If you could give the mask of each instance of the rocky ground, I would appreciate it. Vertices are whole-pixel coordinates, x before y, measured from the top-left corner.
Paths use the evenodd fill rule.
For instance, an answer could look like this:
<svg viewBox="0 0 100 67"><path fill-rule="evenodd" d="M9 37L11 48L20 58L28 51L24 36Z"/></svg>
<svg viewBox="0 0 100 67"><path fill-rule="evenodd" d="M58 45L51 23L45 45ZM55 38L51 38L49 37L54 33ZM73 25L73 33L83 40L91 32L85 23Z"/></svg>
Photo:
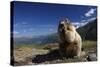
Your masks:
<svg viewBox="0 0 100 67"><path fill-rule="evenodd" d="M52 49L54 50L47 48L41 48L43 49L39 48L34 48L24 47L20 47L22 48L18 48L14 50L14 64L15 66L24 65L30 65L45 64L49 64L64 63L79 62L95 61L97 60L96 49L96 48L85 49L84 51L86 55L80 58L74 57L76 58L71 58L65 59L67 58L62 58L59 54L59 50L57 49Z"/></svg>

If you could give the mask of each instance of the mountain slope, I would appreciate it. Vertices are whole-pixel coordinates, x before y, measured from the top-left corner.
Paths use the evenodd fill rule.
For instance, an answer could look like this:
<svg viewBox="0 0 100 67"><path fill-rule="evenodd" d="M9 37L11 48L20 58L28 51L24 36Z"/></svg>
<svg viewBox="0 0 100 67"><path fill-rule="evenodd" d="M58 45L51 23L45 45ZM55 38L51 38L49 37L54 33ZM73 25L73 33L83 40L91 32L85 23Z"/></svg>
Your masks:
<svg viewBox="0 0 100 67"><path fill-rule="evenodd" d="M83 40L97 40L97 19L95 19L95 20L90 22L86 25L77 29L77 31L81 36Z"/></svg>

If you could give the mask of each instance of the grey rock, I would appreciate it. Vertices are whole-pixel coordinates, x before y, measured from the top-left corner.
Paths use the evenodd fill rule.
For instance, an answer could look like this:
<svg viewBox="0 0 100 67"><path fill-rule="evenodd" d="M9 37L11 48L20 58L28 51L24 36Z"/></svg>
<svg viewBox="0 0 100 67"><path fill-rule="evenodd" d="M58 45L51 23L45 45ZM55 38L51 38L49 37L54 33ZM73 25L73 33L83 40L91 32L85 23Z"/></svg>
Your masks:
<svg viewBox="0 0 100 67"><path fill-rule="evenodd" d="M87 55L87 60L90 61L96 61L97 59L97 54L95 53L89 53L88 57Z"/></svg>

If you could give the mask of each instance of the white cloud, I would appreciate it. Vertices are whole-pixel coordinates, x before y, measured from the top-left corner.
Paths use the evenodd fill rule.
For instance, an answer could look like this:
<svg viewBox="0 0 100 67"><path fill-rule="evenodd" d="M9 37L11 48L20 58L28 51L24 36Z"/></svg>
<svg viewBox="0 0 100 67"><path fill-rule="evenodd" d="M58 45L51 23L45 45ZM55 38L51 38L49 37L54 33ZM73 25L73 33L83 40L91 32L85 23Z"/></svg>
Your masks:
<svg viewBox="0 0 100 67"><path fill-rule="evenodd" d="M72 24L77 28L78 28L87 24L88 23L84 20L86 22L73 22Z"/></svg>
<svg viewBox="0 0 100 67"><path fill-rule="evenodd" d="M86 22L86 20L81 20L81 22Z"/></svg>
<svg viewBox="0 0 100 67"><path fill-rule="evenodd" d="M26 22L22 22L22 25L26 25L28 23Z"/></svg>
<svg viewBox="0 0 100 67"><path fill-rule="evenodd" d="M40 24L42 25L36 25L36 27L55 27L55 25L49 24L42 24L44 25Z"/></svg>
<svg viewBox="0 0 100 67"><path fill-rule="evenodd" d="M93 17L87 20L87 22L88 22L92 21L96 19L96 17Z"/></svg>
<svg viewBox="0 0 100 67"><path fill-rule="evenodd" d="M19 32L18 31L14 31L13 34L19 34Z"/></svg>
<svg viewBox="0 0 100 67"><path fill-rule="evenodd" d="M19 23L14 23L14 27L20 26L19 25Z"/></svg>
<svg viewBox="0 0 100 67"><path fill-rule="evenodd" d="M85 18L83 17L85 16L81 16L81 19Z"/></svg>
<svg viewBox="0 0 100 67"><path fill-rule="evenodd" d="M88 12L85 13L85 16L88 17L92 16L96 10L96 9L91 8Z"/></svg>
<svg viewBox="0 0 100 67"><path fill-rule="evenodd" d="M80 26L80 22L73 22L72 24L77 28L81 27Z"/></svg>
<svg viewBox="0 0 100 67"><path fill-rule="evenodd" d="M90 18L86 20L82 20L79 22L72 22L73 25L77 28L78 28L85 25L90 22L96 19L96 17L91 17L93 18Z"/></svg>
<svg viewBox="0 0 100 67"><path fill-rule="evenodd" d="M22 31L25 33L28 31L24 30Z"/></svg>
<svg viewBox="0 0 100 67"><path fill-rule="evenodd" d="M49 29L50 33L51 32L55 30L52 28Z"/></svg>
<svg viewBox="0 0 100 67"><path fill-rule="evenodd" d="M33 28L29 28L29 31L33 31L35 29Z"/></svg>

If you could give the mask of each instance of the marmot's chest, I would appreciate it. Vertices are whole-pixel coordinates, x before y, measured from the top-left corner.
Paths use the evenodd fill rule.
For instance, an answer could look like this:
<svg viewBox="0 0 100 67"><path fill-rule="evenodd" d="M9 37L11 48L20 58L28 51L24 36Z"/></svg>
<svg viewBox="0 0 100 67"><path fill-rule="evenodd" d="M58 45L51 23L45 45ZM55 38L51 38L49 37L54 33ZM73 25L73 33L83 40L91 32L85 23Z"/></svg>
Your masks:
<svg viewBox="0 0 100 67"><path fill-rule="evenodd" d="M70 43L66 43L68 42L64 43L60 45L60 49L64 52L70 57L72 56L76 56L77 55L78 47L78 46L76 42Z"/></svg>
<svg viewBox="0 0 100 67"><path fill-rule="evenodd" d="M76 40L76 33L74 32L65 32L65 34L60 34L60 40L61 38L62 42L66 42L65 43L67 42L70 43L74 42L75 43L74 41Z"/></svg>

